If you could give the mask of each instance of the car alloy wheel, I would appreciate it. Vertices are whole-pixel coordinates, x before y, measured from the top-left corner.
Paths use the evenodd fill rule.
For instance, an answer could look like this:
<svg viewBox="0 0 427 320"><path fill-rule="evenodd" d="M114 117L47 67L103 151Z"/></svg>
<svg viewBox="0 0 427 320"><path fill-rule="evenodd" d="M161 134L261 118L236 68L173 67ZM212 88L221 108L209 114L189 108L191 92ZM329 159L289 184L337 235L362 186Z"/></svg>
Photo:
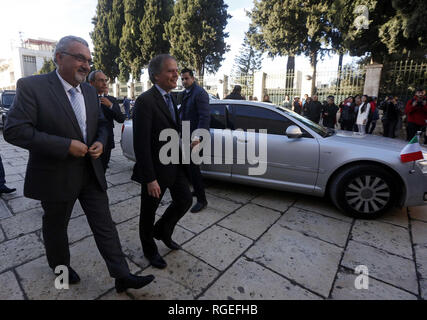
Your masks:
<svg viewBox="0 0 427 320"><path fill-rule="evenodd" d="M377 176L369 175L363 175L352 180L347 186L345 193L346 202L355 210L361 213L366 214L377 212L383 209L389 202L392 194L389 186L385 180Z"/></svg>

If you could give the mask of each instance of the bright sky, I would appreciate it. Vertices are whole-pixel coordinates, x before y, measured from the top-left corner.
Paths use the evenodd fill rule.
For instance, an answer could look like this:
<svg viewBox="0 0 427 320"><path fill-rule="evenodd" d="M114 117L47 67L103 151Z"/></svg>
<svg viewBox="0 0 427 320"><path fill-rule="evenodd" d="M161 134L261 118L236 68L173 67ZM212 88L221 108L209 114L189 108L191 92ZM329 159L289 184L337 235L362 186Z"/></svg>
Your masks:
<svg viewBox="0 0 427 320"><path fill-rule="evenodd" d="M19 32L22 32L22 38L43 38L57 40L66 35L76 35L84 38L92 45L89 34L93 29L92 19L95 15L97 0L0 0L2 7L2 16L0 20L0 58L7 58L10 54L11 42L19 43L20 36ZM245 10L250 10L253 5L252 0L224 0L229 7L228 12L232 17L228 22L226 30L230 35L226 40L231 50L226 54L225 59L219 72L229 74L233 65L234 59L238 53L243 40L244 34L248 28L250 19L245 15ZM263 71L277 73L285 69L287 58L264 59L263 66ZM319 68L336 68L338 61L338 57L326 60L319 64ZM308 68L308 60L303 57L297 57L296 62L297 68ZM350 57L345 57L344 63L352 61Z"/></svg>

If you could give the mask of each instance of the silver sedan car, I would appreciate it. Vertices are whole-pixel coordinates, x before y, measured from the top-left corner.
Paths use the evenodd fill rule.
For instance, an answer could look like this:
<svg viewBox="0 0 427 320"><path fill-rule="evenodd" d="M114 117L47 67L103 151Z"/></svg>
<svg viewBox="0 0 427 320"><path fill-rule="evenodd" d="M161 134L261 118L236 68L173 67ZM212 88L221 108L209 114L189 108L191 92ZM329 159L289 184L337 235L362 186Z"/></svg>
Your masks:
<svg viewBox="0 0 427 320"><path fill-rule="evenodd" d="M405 163L400 161L400 151L406 145L405 141L366 134L362 134L346 131L327 129L286 108L278 107L274 104L239 100L210 100L211 114L211 143L222 141L222 149L212 147L211 162L202 164L202 174L210 178L274 189L302 193L321 197L329 196L335 206L353 217L367 219L377 218L395 206L418 206L427 204L427 160ZM248 168L256 166L245 160L239 159L239 154L236 149L252 143L258 153L262 150L261 141L267 141L265 171L262 175L250 175ZM132 121L128 120L123 124L121 146L125 156L134 161ZM233 141L233 156L227 154L226 141ZM241 135L250 129L256 129L255 134ZM427 159L427 149L423 147L424 159ZM267 128L267 134L259 131ZM227 162L226 157L233 159Z"/></svg>

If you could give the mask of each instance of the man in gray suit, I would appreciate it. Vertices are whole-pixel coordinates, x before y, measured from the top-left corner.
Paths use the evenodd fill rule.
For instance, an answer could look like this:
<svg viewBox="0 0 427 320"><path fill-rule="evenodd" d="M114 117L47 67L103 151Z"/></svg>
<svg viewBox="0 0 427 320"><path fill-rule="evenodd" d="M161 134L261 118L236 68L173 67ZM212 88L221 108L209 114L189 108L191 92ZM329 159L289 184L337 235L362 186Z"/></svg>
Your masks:
<svg viewBox="0 0 427 320"><path fill-rule="evenodd" d="M106 190L107 187L103 167L99 158L107 141L107 124L99 105L96 90L84 81L90 70L91 57L87 42L80 37L66 36L58 42L54 55L54 60L57 66L56 70L46 75L32 76L18 80L16 97L8 115L3 136L7 142L29 150L29 158L24 187L24 195L30 198L40 200L44 211L42 230L48 263L53 270L60 265L67 266L69 273L69 283L74 284L80 281L78 274L71 268L67 228L75 201L79 199L93 233L98 248L107 265L110 274L114 279L117 292L121 292L129 288L141 288L154 280L153 276L135 276L130 273L129 268L122 251L117 231L111 217Z"/></svg>

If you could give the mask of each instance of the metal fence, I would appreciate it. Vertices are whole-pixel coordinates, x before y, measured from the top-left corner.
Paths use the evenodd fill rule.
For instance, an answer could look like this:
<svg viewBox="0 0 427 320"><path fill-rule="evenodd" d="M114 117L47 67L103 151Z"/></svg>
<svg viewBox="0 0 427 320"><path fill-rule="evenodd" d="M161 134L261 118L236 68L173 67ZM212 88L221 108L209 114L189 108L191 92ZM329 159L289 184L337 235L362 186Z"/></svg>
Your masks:
<svg viewBox="0 0 427 320"><path fill-rule="evenodd" d="M379 97L382 101L388 95L398 96L401 101L406 101L412 98L415 91L418 87L425 89L427 86L427 61L419 62L411 60L407 60L405 61L397 61L390 63L384 64L381 80Z"/></svg>

